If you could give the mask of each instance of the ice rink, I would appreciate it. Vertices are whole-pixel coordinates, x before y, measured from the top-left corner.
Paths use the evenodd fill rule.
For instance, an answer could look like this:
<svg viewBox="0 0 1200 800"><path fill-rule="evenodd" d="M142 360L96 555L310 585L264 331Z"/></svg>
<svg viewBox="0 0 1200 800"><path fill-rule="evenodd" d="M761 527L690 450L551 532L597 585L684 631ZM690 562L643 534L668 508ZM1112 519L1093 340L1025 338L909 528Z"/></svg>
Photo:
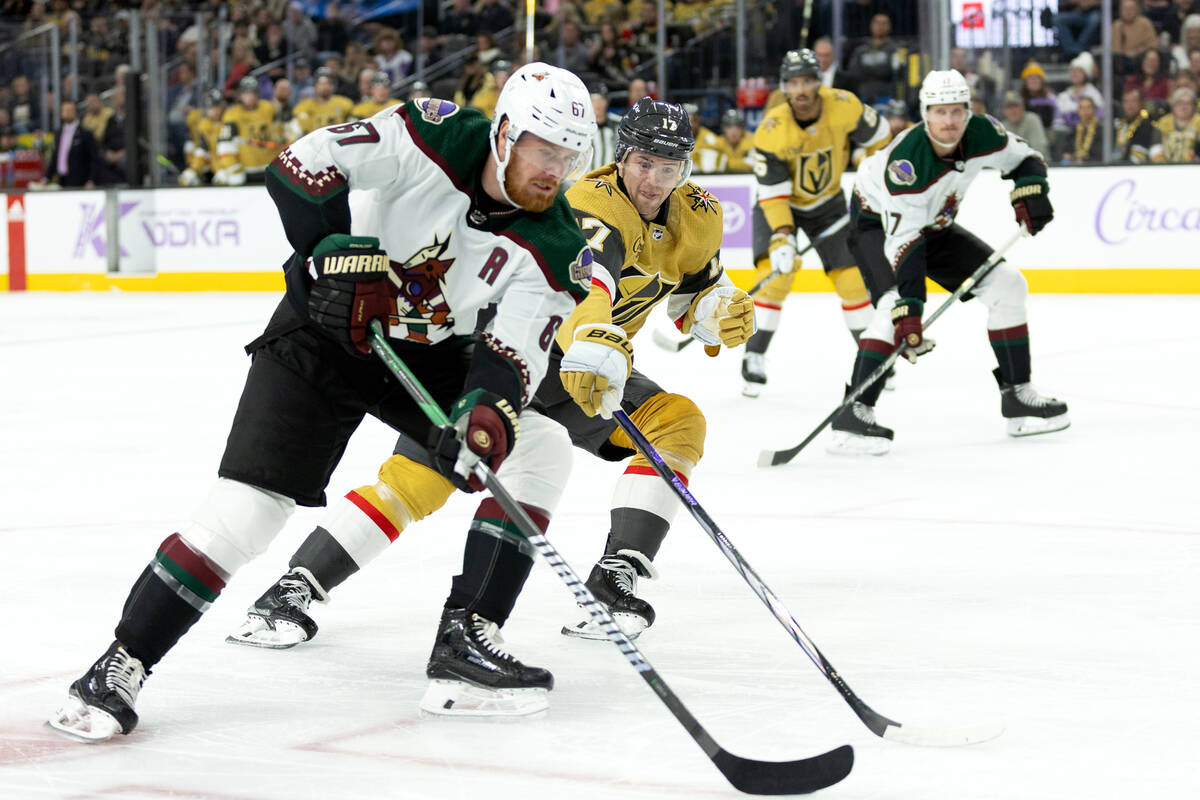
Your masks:
<svg viewBox="0 0 1200 800"><path fill-rule="evenodd" d="M914 726L1005 722L1001 738L969 748L925 749L879 740L866 729L686 512L680 514L657 560L663 577L641 585L659 618L637 645L719 744L738 755L771 761L807 757L848 742L857 750L854 772L821 796L859 800L1111 800L1200 798L1200 467L1200 372L1196 365L1200 296L1033 296L1029 302L1035 383L1070 404L1070 430L1020 441L1005 436L981 307L955 306L929 331L940 345L918 365L899 367L899 388L879 401L879 422L897 429L892 454L858 459L828 455L824 435L786 467L756 469L758 450L795 445L839 402L854 353L833 295L793 295L770 355L770 386L757 401L741 398L738 354L664 353L643 333L634 340L638 366L669 389L695 397L708 417L708 449L691 485L694 494L861 698L881 713ZM4 577L0 590L0 797L243 800L406 798L605 800L739 797L611 644L564 639L558 629L578 615L567 589L539 563L504 635L513 654L556 674L549 713L525 720L467 721L423 718L417 708L436 624L476 500L459 495L314 610L322 629L315 641L283 653L234 647L222 641L320 518L321 509L300 509L266 555L237 574L222 598L155 670L139 698L140 726L132 735L91 747L63 739L42 725L74 681L107 646L129 587L165 537L184 523L212 481L249 360L240 348L262 330L275 295L0 294L0 546ZM549 535L578 572L586 573L603 548L611 487L621 468L576 452L574 473ZM373 480L394 436L371 419L357 433L328 491L332 497Z"/></svg>

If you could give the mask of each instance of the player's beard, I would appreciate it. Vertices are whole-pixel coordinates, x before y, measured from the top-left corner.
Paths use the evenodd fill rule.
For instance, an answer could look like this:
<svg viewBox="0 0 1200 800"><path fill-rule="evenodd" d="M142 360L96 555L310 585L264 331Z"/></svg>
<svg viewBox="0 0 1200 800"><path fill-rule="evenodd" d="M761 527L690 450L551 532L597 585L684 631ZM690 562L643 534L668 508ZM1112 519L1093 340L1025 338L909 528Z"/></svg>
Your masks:
<svg viewBox="0 0 1200 800"><path fill-rule="evenodd" d="M553 204L557 195L557 191L545 194L537 193L523 185L519 185L506 174L504 179L505 183L505 189L509 198L521 208L534 213L540 213L549 209Z"/></svg>

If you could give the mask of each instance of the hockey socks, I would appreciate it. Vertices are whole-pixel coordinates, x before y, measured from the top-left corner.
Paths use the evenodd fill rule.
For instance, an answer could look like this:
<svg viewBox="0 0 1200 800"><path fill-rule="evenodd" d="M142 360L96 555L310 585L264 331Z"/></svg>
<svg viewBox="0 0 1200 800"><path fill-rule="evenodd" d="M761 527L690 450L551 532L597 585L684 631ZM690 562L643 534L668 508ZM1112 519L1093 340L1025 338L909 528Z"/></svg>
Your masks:
<svg viewBox="0 0 1200 800"><path fill-rule="evenodd" d="M870 338L864 336L859 338L859 347L852 372L850 386L857 387L871 375L888 357L894 348L892 343ZM881 378L863 391L857 401L869 406L874 406L884 386L885 379Z"/></svg>
<svg viewBox="0 0 1200 800"><path fill-rule="evenodd" d="M988 330L989 340L998 362L999 374L1004 383L1012 385L1027 383L1031 378L1031 361L1028 328L1027 323L1008 328Z"/></svg>
<svg viewBox="0 0 1200 800"><path fill-rule="evenodd" d="M471 524L464 549L463 572L455 577L445 607L469 609L500 626L507 620L532 568L534 551L521 534L517 526L494 499L489 497L482 501ZM548 528L549 514L533 506L521 504L543 533Z"/></svg>

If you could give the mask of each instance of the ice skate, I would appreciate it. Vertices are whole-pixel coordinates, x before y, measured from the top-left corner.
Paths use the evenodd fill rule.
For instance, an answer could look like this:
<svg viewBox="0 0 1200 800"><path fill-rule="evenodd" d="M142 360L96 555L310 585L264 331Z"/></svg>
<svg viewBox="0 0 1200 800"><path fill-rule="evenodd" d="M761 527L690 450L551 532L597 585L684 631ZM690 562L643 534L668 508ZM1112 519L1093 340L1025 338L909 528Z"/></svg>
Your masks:
<svg viewBox="0 0 1200 800"><path fill-rule="evenodd" d="M284 575L247 610L247 617L238 630L225 638L228 643L275 649L285 649L314 638L319 627L307 613L316 592L319 600L323 597L306 569L297 568Z"/></svg>
<svg viewBox="0 0 1200 800"><path fill-rule="evenodd" d="M1007 433L1011 436L1020 437L1058 431L1069 427L1070 423L1067 412L1067 404L1057 399L1039 394L1031 383L1005 384L996 369L994 373L1001 392L1001 411L1007 422Z"/></svg>
<svg viewBox="0 0 1200 800"><path fill-rule="evenodd" d="M767 380L765 369L765 355L761 353L745 352L741 367L741 372L744 382L742 394L747 397L758 397L765 387Z"/></svg>
<svg viewBox="0 0 1200 800"><path fill-rule="evenodd" d="M496 624L464 609L444 609L436 640L426 670L430 683L420 703L421 711L436 715L495 716L527 715L546 710L548 706L548 693L553 687L553 676L548 670L525 665L504 650Z"/></svg>
<svg viewBox="0 0 1200 800"><path fill-rule="evenodd" d="M139 660L131 656L119 642L114 641L106 653L90 668L86 674L71 685L67 702L46 722L50 727L70 737L88 743L95 743L107 740L118 733L129 734L137 726L138 718L134 708L139 691L148 673Z"/></svg>
<svg viewBox="0 0 1200 800"><path fill-rule="evenodd" d="M585 584L599 602L605 606L623 633L632 640L654 622L656 615L652 606L636 594L638 576L656 579L658 574L651 561L642 553L631 550L620 550L617 554L604 556L593 568ZM589 616L575 624L562 627L562 635L586 639L601 640L608 638L602 629Z"/></svg>
<svg viewBox="0 0 1200 800"><path fill-rule="evenodd" d="M874 407L861 402L856 401L838 412L832 423L833 435L826 452L842 455L884 455L890 450L894 434L893 430L877 424L875 418Z"/></svg>

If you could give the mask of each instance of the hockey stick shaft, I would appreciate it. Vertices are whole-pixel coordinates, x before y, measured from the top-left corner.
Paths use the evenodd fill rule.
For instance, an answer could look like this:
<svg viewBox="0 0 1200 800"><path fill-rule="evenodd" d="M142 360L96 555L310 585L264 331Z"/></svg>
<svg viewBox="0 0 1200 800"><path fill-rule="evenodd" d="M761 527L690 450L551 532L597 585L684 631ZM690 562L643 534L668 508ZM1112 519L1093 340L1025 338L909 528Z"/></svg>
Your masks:
<svg viewBox="0 0 1200 800"><path fill-rule="evenodd" d="M902 724L879 714L861 700L803 630L781 601L758 575L625 412L619 409L613 416L644 457L650 461L655 471L672 489L704 531L714 542L772 614L842 696L862 722L877 736L917 744L936 746L948 746L981 742L999 735L1003 727L985 726L959 731L901 729Z"/></svg>
<svg viewBox="0 0 1200 800"><path fill-rule="evenodd" d="M734 787L748 794L805 794L833 785L848 775L853 765L853 749L846 745L811 758L787 762L766 762L738 757L721 748L656 672L640 651L620 629L607 609L601 605L521 506L486 465L481 461L474 466L474 471L504 511L572 593L576 601L613 643ZM377 320L370 323L370 346L435 426L447 427L451 422L408 367L390 347Z"/></svg>
<svg viewBox="0 0 1200 800"><path fill-rule="evenodd" d="M906 342L895 348L881 364L847 394L842 401L807 437L794 447L778 451L762 451L757 466L766 467L788 463L823 431L843 409L850 405L878 380L882 378L892 366L909 348ZM927 330L953 304L979 283L995 266L1015 243L1026 235L1025 229L1021 227L957 288L953 291L948 299L923 321L923 329Z"/></svg>
<svg viewBox="0 0 1200 800"><path fill-rule="evenodd" d="M818 234L796 253L797 257L803 255L843 228L849 221L849 215L844 215ZM680 351L691 344L695 339L691 337L676 341L659 335L659 331L655 330L653 338L656 344L669 351L676 352ZM777 270L773 270L753 285L747 292L751 297L770 282L784 273Z"/></svg>

